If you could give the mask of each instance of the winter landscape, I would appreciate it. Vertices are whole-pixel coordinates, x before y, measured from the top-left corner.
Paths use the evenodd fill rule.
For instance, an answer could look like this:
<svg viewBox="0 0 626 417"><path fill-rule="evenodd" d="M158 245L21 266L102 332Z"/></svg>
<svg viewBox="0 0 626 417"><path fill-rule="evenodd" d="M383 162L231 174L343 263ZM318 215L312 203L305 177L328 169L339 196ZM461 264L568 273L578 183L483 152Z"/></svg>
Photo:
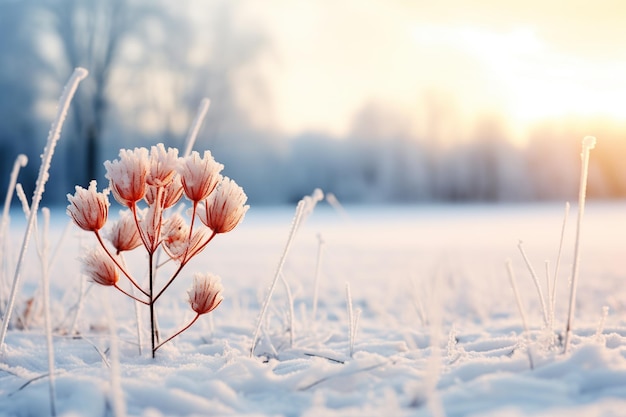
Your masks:
<svg viewBox="0 0 626 417"><path fill-rule="evenodd" d="M3 202L0 227L0 416L143 416L307 416L626 416L626 256L626 116L624 112L626 31L620 2L509 1L505 2L364 0L330 2L277 0L0 0L0 193Z"/></svg>
<svg viewBox="0 0 626 417"><path fill-rule="evenodd" d="M555 204L442 206L353 208L340 212L320 202L297 234L282 273L291 295L280 282L274 292L254 355L249 355L260 310L287 238L293 211L289 208L251 208L239 228L217 240L189 265L195 271L212 271L223 278L224 303L150 358L148 345L139 354L133 303L121 294L85 281L76 259L87 242L87 233L65 225L69 222L62 211L53 211L49 241L56 255L50 268L58 415L79 416L129 415L150 416L259 415L314 416L379 415L417 416L504 415L620 415L626 396L626 372L623 285L624 203L593 203L588 206L584 227L578 305L570 352L563 354L562 338L567 314L568 278L571 274L573 221L566 228L561 272L558 278L553 330L544 327L538 295L517 247L519 238L544 283L544 260L550 260L550 275L554 270L563 219L563 206ZM3 415L36 416L49 414L46 342L40 316L25 329L10 329L3 354L0 409ZM191 286L191 276L181 276L161 305L160 324L165 334L193 316L184 292ZM33 250L24 271L24 288L17 304L18 315L31 297L41 300L41 268ZM525 332L504 262L510 258L529 325ZM25 222L12 211L11 241L18 241ZM351 341L346 284L356 321ZM319 300L314 313L315 276L318 280ZM81 290L85 293L81 311L76 312Z"/></svg>

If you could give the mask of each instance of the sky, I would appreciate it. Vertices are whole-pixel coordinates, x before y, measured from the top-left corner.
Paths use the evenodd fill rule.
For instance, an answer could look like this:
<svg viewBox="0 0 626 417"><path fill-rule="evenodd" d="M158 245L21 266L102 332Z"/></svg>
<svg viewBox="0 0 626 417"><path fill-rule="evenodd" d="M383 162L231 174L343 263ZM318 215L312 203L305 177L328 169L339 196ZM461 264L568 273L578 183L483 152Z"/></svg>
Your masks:
<svg viewBox="0 0 626 417"><path fill-rule="evenodd" d="M366 104L379 103L409 117L417 132L427 116L425 103L438 102L463 125L487 116L500 117L515 138L523 138L534 125L542 121L563 118L606 118L620 122L626 121L626 24L626 3L619 1L581 1L493 0L471 1L346 0L342 1L270 0L262 2L243 2L243 19L265 26L272 44L272 51L260 57L256 64L268 82L274 111L271 123L281 131L292 134L307 130L322 131L340 136L348 134L353 126L355 116Z"/></svg>

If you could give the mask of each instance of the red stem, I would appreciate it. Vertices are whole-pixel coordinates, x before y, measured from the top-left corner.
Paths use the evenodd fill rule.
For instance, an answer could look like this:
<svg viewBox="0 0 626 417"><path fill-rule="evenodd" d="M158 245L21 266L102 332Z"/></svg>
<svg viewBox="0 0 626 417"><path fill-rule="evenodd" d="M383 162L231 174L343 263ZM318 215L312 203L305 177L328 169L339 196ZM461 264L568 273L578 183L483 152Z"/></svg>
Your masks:
<svg viewBox="0 0 626 417"><path fill-rule="evenodd" d="M144 235L143 236L143 231L139 223L139 220L137 216L137 210L136 203L132 203L134 204L130 207L133 214L134 220L140 237L145 248L149 251L149 247L146 239Z"/></svg>
<svg viewBox="0 0 626 417"><path fill-rule="evenodd" d="M149 302L144 301L127 292L121 288L116 284L114 284L114 287L124 294L133 299L143 304L148 305L149 305Z"/></svg>
<svg viewBox="0 0 626 417"><path fill-rule="evenodd" d="M141 288L131 276L120 264L117 260L108 249L104 243L98 231L94 231L98 241L101 245L109 257L122 272L138 290L142 292L144 295L149 296L147 292Z"/></svg>
<svg viewBox="0 0 626 417"><path fill-rule="evenodd" d="M170 279L167 283L157 294L153 299L152 302L156 302L158 298L162 295L175 279L189 260L196 254L205 247L215 237L217 233L213 232L209 239L198 248L188 258L186 255L178 268Z"/></svg>
<svg viewBox="0 0 626 417"><path fill-rule="evenodd" d="M200 314L197 314L193 320L188 324L180 330L161 343L157 345L154 349L154 351L155 351L166 343L168 342L192 326L197 320L200 316Z"/></svg>
<svg viewBox="0 0 626 417"><path fill-rule="evenodd" d="M188 238L190 242L191 240L192 234L195 218L198 203L197 201L193 201L192 214L190 225L189 235Z"/></svg>

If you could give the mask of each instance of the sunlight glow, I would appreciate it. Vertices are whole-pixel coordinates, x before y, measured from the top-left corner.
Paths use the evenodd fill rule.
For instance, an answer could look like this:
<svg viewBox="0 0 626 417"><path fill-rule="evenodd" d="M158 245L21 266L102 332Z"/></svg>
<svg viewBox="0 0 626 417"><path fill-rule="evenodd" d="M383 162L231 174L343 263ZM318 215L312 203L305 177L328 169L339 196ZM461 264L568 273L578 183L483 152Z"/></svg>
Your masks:
<svg viewBox="0 0 626 417"><path fill-rule="evenodd" d="M446 98L458 114L460 125L469 126L486 114L502 119L517 137L524 136L533 125L546 120L577 117L587 118L602 117L626 122L626 107L623 103L626 96L626 60L620 52L620 26L613 9L598 5L563 11L555 5L542 6L545 16L537 13L538 3L513 2L505 7L495 3L488 7L452 1L457 7L427 7L420 2L408 4L403 2L350 1L329 5L324 3L300 2L296 5L280 0L273 0L270 6L254 6L251 10L267 23L278 61L269 74L278 129L292 133L309 129L327 131L340 136L349 133L356 115L367 103L382 103L401 108L419 127L424 125L425 98L434 94Z"/></svg>
<svg viewBox="0 0 626 417"><path fill-rule="evenodd" d="M560 53L548 47L529 29L519 29L504 33L498 33L472 28L415 26L411 34L417 46L428 44L438 48L450 47L469 54L483 64L491 85L496 85L501 88L500 103L491 110L500 109L517 130L522 130L530 124L547 119L574 115L586 117L604 116L619 121L626 120L626 109L622 104L626 95L626 81L623 76L626 66L607 65L603 62L592 62ZM459 100L466 101L466 97L460 96ZM445 83L443 78L438 82Z"/></svg>

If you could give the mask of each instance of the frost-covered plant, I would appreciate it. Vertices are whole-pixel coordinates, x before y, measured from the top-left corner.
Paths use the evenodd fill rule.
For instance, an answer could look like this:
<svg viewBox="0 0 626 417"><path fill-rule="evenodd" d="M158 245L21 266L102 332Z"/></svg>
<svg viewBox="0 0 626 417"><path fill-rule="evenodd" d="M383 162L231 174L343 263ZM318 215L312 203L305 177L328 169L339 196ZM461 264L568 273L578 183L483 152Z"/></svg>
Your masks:
<svg viewBox="0 0 626 417"><path fill-rule="evenodd" d="M574 262L573 262L569 304L567 321L565 333L564 349L564 353L568 352L572 329L576 303L576 296L580 257L580 241L586 198L586 192L590 151L595 148L596 142L596 138L592 136L583 137L581 157L581 167L579 191L579 197L577 223L574 252Z"/></svg>
<svg viewBox="0 0 626 417"><path fill-rule="evenodd" d="M213 311L222 301L222 287L219 277L208 274L196 274L189 295L190 306L196 313L195 318L172 336L159 344L157 339L155 303L178 276L189 261L203 250L216 235L233 230L242 220L249 206L245 205L247 198L242 188L232 180L219 174L224 166L216 162L208 150L202 156L194 151L189 156L179 157L177 149L159 144L150 148L120 149L119 159L104 162L109 187L98 193L96 181L92 181L87 190L77 185L75 195L68 194L67 213L81 229L94 233L100 247L88 253L81 259L84 273L95 283L115 288L131 298L150 307L151 349L153 358L157 349L188 328L202 315ZM121 256L123 252L135 250L142 245L148 255L148 288L142 287L126 268ZM155 287L157 267L155 263L157 250L161 249L177 267L161 289ZM109 201L109 189L113 196L125 209L104 235L100 232L108 221ZM192 202L189 225L179 212L168 216L166 210L179 202L183 195ZM122 289L118 284L120 278L126 278L139 292L136 296ZM193 221L197 215L201 222Z"/></svg>

